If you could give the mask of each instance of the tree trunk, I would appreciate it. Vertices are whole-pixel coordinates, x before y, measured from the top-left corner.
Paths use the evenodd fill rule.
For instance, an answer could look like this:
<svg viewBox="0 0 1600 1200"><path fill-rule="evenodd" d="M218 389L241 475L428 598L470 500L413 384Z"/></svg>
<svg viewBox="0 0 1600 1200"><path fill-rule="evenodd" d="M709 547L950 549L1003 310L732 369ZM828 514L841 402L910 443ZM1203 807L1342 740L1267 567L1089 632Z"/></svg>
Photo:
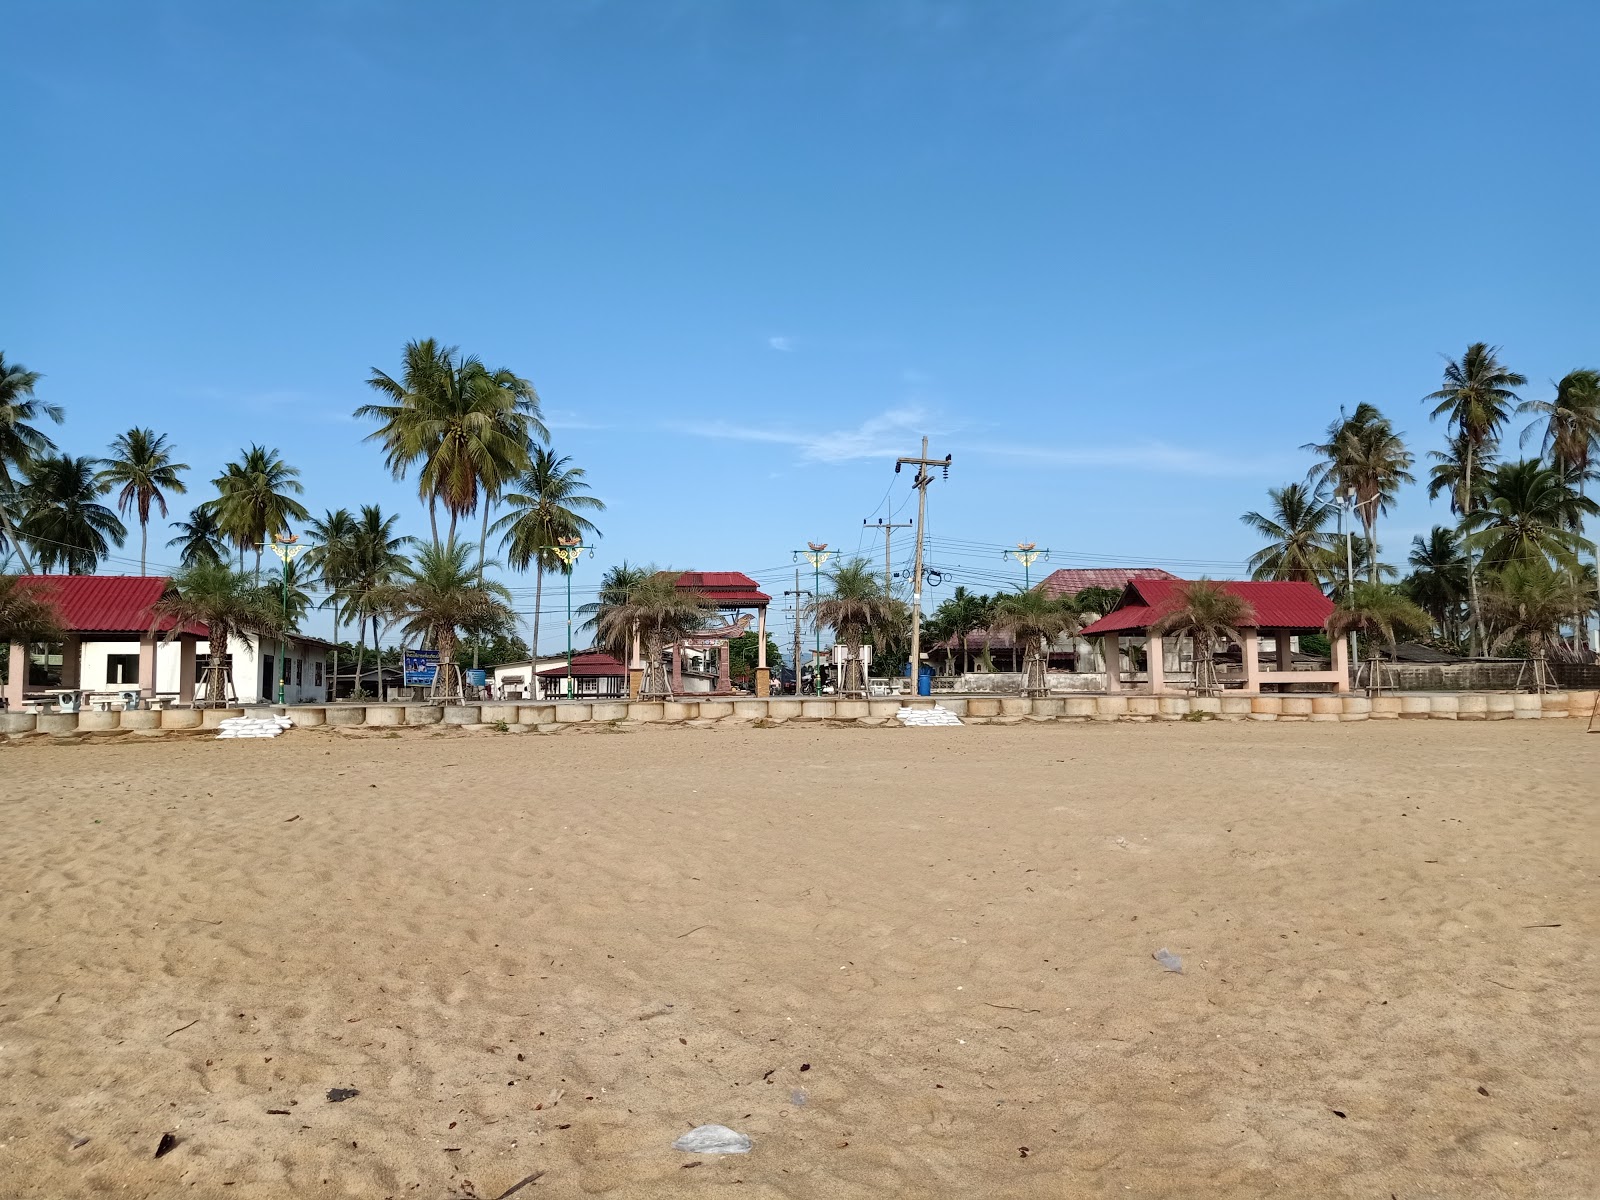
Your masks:
<svg viewBox="0 0 1600 1200"><path fill-rule="evenodd" d="M437 502L435 496L429 496L428 511L433 545L436 551L441 548L439 540L436 507Z"/></svg>
<svg viewBox="0 0 1600 1200"><path fill-rule="evenodd" d="M1369 563L1369 584L1378 584L1380 577L1379 551L1376 537L1377 497L1374 498L1370 515L1363 514L1363 524L1368 543Z"/></svg>
<svg viewBox="0 0 1600 1200"><path fill-rule="evenodd" d="M141 522L141 543L140 576L143 577L147 574L147 551L148 529L147 521L142 519Z"/></svg>
<svg viewBox="0 0 1600 1200"><path fill-rule="evenodd" d="M1471 657L1479 657L1483 652L1483 631L1481 623L1475 556L1470 542L1464 542L1467 563L1469 590L1468 606L1469 636L1469 653ZM1462 504L1464 516L1470 516L1472 509L1472 472L1474 448L1468 441L1464 472L1464 489Z"/></svg>
<svg viewBox="0 0 1600 1200"><path fill-rule="evenodd" d="M262 549L259 543L255 546L255 564L254 573L256 586L260 586L260 571L262 555Z"/></svg>
<svg viewBox="0 0 1600 1200"><path fill-rule="evenodd" d="M446 546L454 547L455 542L457 522L457 513L452 509L450 515L450 522L448 528Z"/></svg>
<svg viewBox="0 0 1600 1200"><path fill-rule="evenodd" d="M358 699L361 688L361 677L364 660L366 616L358 618L358 652L356 662L355 675L352 690L352 699Z"/></svg>
<svg viewBox="0 0 1600 1200"><path fill-rule="evenodd" d="M536 552L535 559L536 581L536 600L532 626L533 642L531 656L533 661L532 672L536 677L539 652L539 644L542 602L542 581L544 572L542 562Z"/></svg>

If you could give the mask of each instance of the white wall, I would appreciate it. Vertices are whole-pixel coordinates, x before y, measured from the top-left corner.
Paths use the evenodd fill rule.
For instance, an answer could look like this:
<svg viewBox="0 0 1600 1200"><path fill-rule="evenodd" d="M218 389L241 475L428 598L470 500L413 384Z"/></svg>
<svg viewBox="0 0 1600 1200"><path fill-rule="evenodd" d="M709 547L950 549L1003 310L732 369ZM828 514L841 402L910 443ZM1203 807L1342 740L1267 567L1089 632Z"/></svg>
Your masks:
<svg viewBox="0 0 1600 1200"><path fill-rule="evenodd" d="M264 652L274 657L274 674L268 696L262 694L262 650L256 638L231 640L234 685L241 703L277 703L277 678L280 643L267 639ZM321 645L290 638L291 678L285 690L286 703L325 703L328 692L327 666L323 665L322 684L317 684L317 664L325 661L326 649ZM108 681L110 656L139 653L138 641L84 641L81 645L79 688L108 691L137 688L137 680L130 684L114 684ZM157 642L156 692L162 695L176 695L179 691L180 659L181 649L178 642ZM197 642L197 655L209 654L209 641L202 639Z"/></svg>

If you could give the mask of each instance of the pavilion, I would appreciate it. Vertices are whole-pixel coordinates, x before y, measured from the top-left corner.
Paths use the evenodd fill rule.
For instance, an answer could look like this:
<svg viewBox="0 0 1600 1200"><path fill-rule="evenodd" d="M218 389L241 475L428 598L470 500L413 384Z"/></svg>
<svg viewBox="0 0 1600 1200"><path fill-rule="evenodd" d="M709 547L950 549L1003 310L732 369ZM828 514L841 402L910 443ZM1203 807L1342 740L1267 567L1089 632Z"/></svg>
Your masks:
<svg viewBox="0 0 1600 1200"><path fill-rule="evenodd" d="M1331 670L1295 670L1290 641L1295 634L1322 633L1334 606L1314 583L1295 581L1218 581L1215 585L1247 602L1254 614L1254 623L1241 625L1241 663L1238 675L1222 681L1252 694L1287 685L1331 684L1336 692L1350 691L1348 648L1345 638L1330 638L1332 658ZM1177 579L1138 579L1129 581L1116 608L1082 630L1081 637L1101 639L1107 692L1123 691L1121 671L1123 637L1144 638L1149 692L1158 694L1175 690L1167 681L1167 639L1150 632L1150 627L1180 605L1180 591L1190 582ZM1273 666L1264 670L1260 664L1260 647L1263 634L1274 641Z"/></svg>
<svg viewBox="0 0 1600 1200"><path fill-rule="evenodd" d="M686 571L679 575L675 586L682 591L695 592L708 598L717 610L731 614L731 619L721 626L698 631L696 635L671 647L674 695L681 691L682 663L685 649L720 650L718 675L715 691L729 694L733 690L729 669L729 642L747 631L749 618L738 615L752 608L756 613L757 656L755 694L762 698L771 693L770 669L767 662L767 610L771 597L760 591L753 579L740 572L716 572ZM629 671L629 694L639 696L643 674L643 664L638 638L634 640Z"/></svg>

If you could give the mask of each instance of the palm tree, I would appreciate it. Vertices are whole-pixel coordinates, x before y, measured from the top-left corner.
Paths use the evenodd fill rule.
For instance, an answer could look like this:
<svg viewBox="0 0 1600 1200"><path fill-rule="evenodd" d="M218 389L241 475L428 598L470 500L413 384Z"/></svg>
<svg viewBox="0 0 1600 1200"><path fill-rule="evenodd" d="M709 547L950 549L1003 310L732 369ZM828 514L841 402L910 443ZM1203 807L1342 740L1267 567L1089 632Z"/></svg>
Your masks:
<svg viewBox="0 0 1600 1200"><path fill-rule="evenodd" d="M1572 576L1552 568L1544 558L1513 559L1489 578L1484 594L1485 614L1495 631L1491 647L1497 653L1519 639L1527 645L1532 662L1535 688L1542 693L1552 681L1548 661L1550 650L1559 640L1561 627L1579 616L1588 606L1588 596Z"/></svg>
<svg viewBox="0 0 1600 1200"><path fill-rule="evenodd" d="M1428 498L1433 501L1448 491L1450 511L1459 517L1469 511L1482 497L1485 477L1498 464L1498 455L1491 445L1474 448L1465 434L1457 433L1451 438L1445 451L1429 451L1428 456L1436 464L1429 468ZM1466 490L1470 458L1473 497L1469 504Z"/></svg>
<svg viewBox="0 0 1600 1200"><path fill-rule="evenodd" d="M382 425L368 439L383 442L388 466L396 480L420 463L418 494L428 505L433 544L440 546L437 511L441 502L450 516L449 540L454 540L457 519L476 510L482 494L492 500L506 483L527 468L531 439L548 440L548 432L540 418L538 397L531 383L505 368L489 371L477 357L457 357L457 347L442 347L430 337L406 344L400 380L374 368L367 382L386 402L359 406L356 417L378 419ZM486 542L488 509L483 510Z"/></svg>
<svg viewBox="0 0 1600 1200"><path fill-rule="evenodd" d="M1361 403L1353 416L1330 426L1328 443L1305 446L1324 455L1325 461L1312 469L1311 480L1317 486L1331 482L1337 494L1352 499L1370 544L1377 548L1376 527L1378 516L1388 511L1400 486L1414 481L1409 469L1414 459L1390 423L1373 405ZM1377 582L1376 551L1369 581Z"/></svg>
<svg viewBox="0 0 1600 1200"><path fill-rule="evenodd" d="M41 567L47 573L58 568L69 574L89 574L110 551L111 543L121 546L127 531L111 509L97 502L104 489L96 480L94 459L64 455L46 455L30 462L28 480L20 490L24 513L17 532L36 550Z"/></svg>
<svg viewBox="0 0 1600 1200"><path fill-rule="evenodd" d="M226 563L199 562L181 571L174 579L174 590L152 607L152 634L165 622L171 623L164 640L170 641L189 625L201 624L207 627L209 648L206 671L196 690L195 708L227 707L233 690L228 665L231 642L253 636L259 639L285 637L280 597L275 600L270 589L259 587L245 573L234 570Z"/></svg>
<svg viewBox="0 0 1600 1200"><path fill-rule="evenodd" d="M259 583L262 548L270 535L287 532L292 521L304 521L309 511L294 497L303 493L298 470L284 463L277 450L253 444L241 453L242 461L226 465L223 474L212 482L219 492L214 504L219 527L239 549L242 570L244 549L253 546L255 551L255 577Z"/></svg>
<svg viewBox="0 0 1600 1200"><path fill-rule="evenodd" d="M1426 539L1419 535L1414 537L1408 562L1413 571L1402 584L1409 597L1431 616L1442 638L1451 642L1459 642L1462 606L1467 596L1467 559L1458 532L1436 524Z"/></svg>
<svg viewBox="0 0 1600 1200"><path fill-rule="evenodd" d="M287 632L294 632L298 630L312 604L312 598L305 588L313 573L306 568L303 559L291 559L284 563L279 579L259 586L266 602L277 605Z"/></svg>
<svg viewBox="0 0 1600 1200"><path fill-rule="evenodd" d="M867 683L861 660L861 648L867 634L893 621L898 603L884 593L882 580L876 575L866 559L857 557L840 561L828 575L832 590L827 595L814 598L809 606L813 619L832 628L846 644L848 655L840 682L840 695L866 695Z"/></svg>
<svg viewBox="0 0 1600 1200"><path fill-rule="evenodd" d="M1192 638L1195 669L1195 691L1202 695L1213 695L1219 690L1214 661L1214 649L1227 640L1245 644L1239 627L1255 624L1256 614L1247 601L1212 581L1203 578L1186 584L1174 591L1174 607L1149 626L1149 634L1163 637L1171 633Z"/></svg>
<svg viewBox="0 0 1600 1200"><path fill-rule="evenodd" d="M1382 685L1378 674L1380 642L1388 644L1392 652L1398 634L1408 632L1425 633L1430 624L1428 614L1392 587L1379 583L1356 584L1348 595L1340 598L1325 627L1329 639L1343 638L1355 632L1364 635L1371 653L1367 690L1375 693Z"/></svg>
<svg viewBox="0 0 1600 1200"><path fill-rule="evenodd" d="M1487 480L1483 502L1461 521L1468 547L1481 549L1484 567L1496 570L1511 561L1546 557L1571 570L1576 570L1581 539L1575 531L1584 517L1600 513L1600 505L1574 490L1560 471L1535 459L1501 465Z"/></svg>
<svg viewBox="0 0 1600 1200"><path fill-rule="evenodd" d="M1081 625L1070 605L1035 588L997 596L988 628L1010 635L1014 645L1024 646L1024 659L1021 683L1021 695L1031 697L1042 697L1048 694L1047 668L1049 645L1064 633L1075 632Z"/></svg>
<svg viewBox="0 0 1600 1200"><path fill-rule="evenodd" d="M366 628L371 626L375 659L381 664L379 641L381 623L384 616L383 599L407 566L403 551L414 543L414 539L395 534L398 515L385 516L378 505L364 505L351 537L349 560L340 591L340 601L346 619L354 615L358 626L358 651L356 667L356 687L358 691L364 660Z"/></svg>
<svg viewBox="0 0 1600 1200"><path fill-rule="evenodd" d="M1317 583L1328 573L1336 555L1336 538L1325 529L1335 512L1335 506L1305 484L1290 483L1281 488L1269 489L1271 516L1252 511L1240 518L1252 530L1268 540L1268 544L1249 559L1248 564L1254 580L1298 580Z"/></svg>
<svg viewBox="0 0 1600 1200"><path fill-rule="evenodd" d="M52 585L47 583L30 583L25 586L20 576L0 574L0 642L11 643L59 642L65 637L58 610L52 598Z"/></svg>
<svg viewBox="0 0 1600 1200"><path fill-rule="evenodd" d="M1596 460L1600 458L1600 370L1580 369L1569 372L1557 383L1555 396L1549 401L1532 400L1522 403L1518 411L1531 412L1544 417L1543 452L1566 477L1574 479L1580 497L1586 493L1586 480L1595 473ZM1600 538L1591 543L1600 571ZM1588 622L1586 611L1580 618L1579 634L1586 632ZM1537 426L1530 426L1523 434L1523 442Z"/></svg>
<svg viewBox="0 0 1600 1200"><path fill-rule="evenodd" d="M519 490L504 497L511 510L494 525L495 532L504 531L502 544L509 566L522 571L533 565L536 573L536 598L532 629L533 639L532 658L538 659L543 575L548 570L570 570L556 552L557 539L600 534L596 526L578 510L604 511L605 503L588 493L584 469L569 466L570 459L541 446L533 446L528 468L517 482Z"/></svg>
<svg viewBox="0 0 1600 1200"><path fill-rule="evenodd" d="M132 508L137 511L141 533L140 576L147 573L148 525L153 504L163 519L168 515L165 491L181 494L187 491L179 475L189 464L173 462L166 435L156 435L152 429L135 427L118 436L110 447L111 457L101 460L98 481L106 490L118 489L118 509L125 517Z"/></svg>
<svg viewBox="0 0 1600 1200"><path fill-rule="evenodd" d="M650 570L622 594L599 606L592 620L599 640L612 647L627 646L637 636L644 641L644 673L640 690L641 699L663 699L671 696L670 679L663 658L666 647L679 643L702 627L714 603L699 593L677 587L681 572Z"/></svg>
<svg viewBox="0 0 1600 1200"><path fill-rule="evenodd" d="M0 534L16 553L28 574L34 569L17 529L20 513L13 515L13 506L20 500L17 473L27 474L30 462L35 458L54 452L56 444L36 426L44 418L60 424L64 418L64 409L37 398L34 389L41 376L15 362L8 363L0 350Z"/></svg>
<svg viewBox="0 0 1600 1200"><path fill-rule="evenodd" d="M601 627L613 628L616 624L605 616L609 610L627 602L633 590L657 571L654 566L634 566L625 560L619 565L609 568L603 573L596 601L579 606L578 612L586 618L579 627L593 632L597 644L603 647L621 662L631 664L635 656L633 652L638 642L638 631L635 627L617 640L600 633ZM533 659L537 659L537 645L533 651Z"/></svg>
<svg viewBox="0 0 1600 1200"><path fill-rule="evenodd" d="M305 565L320 581L326 593L319 607L329 609L333 623L333 643L337 646L343 617L344 593L352 574L354 563L354 545L358 527L355 519L347 508L325 510L324 517L310 520L306 531L313 545L304 558ZM337 678L337 648L334 648L333 675Z"/></svg>
<svg viewBox="0 0 1600 1200"><path fill-rule="evenodd" d="M189 520L174 523L181 535L168 541L166 546L180 548L180 565L186 569L204 563L223 563L228 556L228 549L213 505L203 504L191 510Z"/></svg>
<svg viewBox="0 0 1600 1200"><path fill-rule="evenodd" d="M375 607L403 624L404 633L421 645L431 644L438 653L438 666L429 697L438 703L461 703L463 694L461 671L454 661L454 650L462 636L486 637L515 634L515 619L509 591L496 581L480 581L470 560L473 543L449 541L443 547L421 546L413 560L402 567L396 582L376 590L370 598Z"/></svg>
<svg viewBox="0 0 1600 1200"><path fill-rule="evenodd" d="M1453 439L1461 439L1463 451L1459 498L1464 517L1477 509L1477 496L1474 486L1475 460L1497 445L1499 433L1520 398L1514 389L1527 385L1526 377L1505 367L1498 359L1499 348L1480 342L1471 344L1459 360L1446 360L1442 387L1424 398L1437 402L1431 414L1432 418L1446 417ZM1478 653L1485 636L1479 607L1476 566L1469 552L1469 601L1473 653Z"/></svg>
<svg viewBox="0 0 1600 1200"><path fill-rule="evenodd" d="M934 613L934 621L943 637L956 637L960 639L962 653L963 673L971 672L970 635L981 628L986 615L986 608L983 597L970 592L963 586L958 585L951 597L943 601Z"/></svg>

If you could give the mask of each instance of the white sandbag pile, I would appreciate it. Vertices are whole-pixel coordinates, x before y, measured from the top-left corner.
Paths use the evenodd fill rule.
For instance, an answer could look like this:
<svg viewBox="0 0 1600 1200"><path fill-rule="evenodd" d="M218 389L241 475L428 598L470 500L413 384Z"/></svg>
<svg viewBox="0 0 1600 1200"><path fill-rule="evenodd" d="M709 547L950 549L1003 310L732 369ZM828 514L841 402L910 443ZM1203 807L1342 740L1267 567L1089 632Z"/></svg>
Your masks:
<svg viewBox="0 0 1600 1200"><path fill-rule="evenodd" d="M252 716L226 718L218 724L218 738L274 738L292 726L291 718L284 715Z"/></svg>
<svg viewBox="0 0 1600 1200"><path fill-rule="evenodd" d="M900 707L896 717L904 726L959 726L963 724L959 717L942 706L937 705L932 708L918 708Z"/></svg>

